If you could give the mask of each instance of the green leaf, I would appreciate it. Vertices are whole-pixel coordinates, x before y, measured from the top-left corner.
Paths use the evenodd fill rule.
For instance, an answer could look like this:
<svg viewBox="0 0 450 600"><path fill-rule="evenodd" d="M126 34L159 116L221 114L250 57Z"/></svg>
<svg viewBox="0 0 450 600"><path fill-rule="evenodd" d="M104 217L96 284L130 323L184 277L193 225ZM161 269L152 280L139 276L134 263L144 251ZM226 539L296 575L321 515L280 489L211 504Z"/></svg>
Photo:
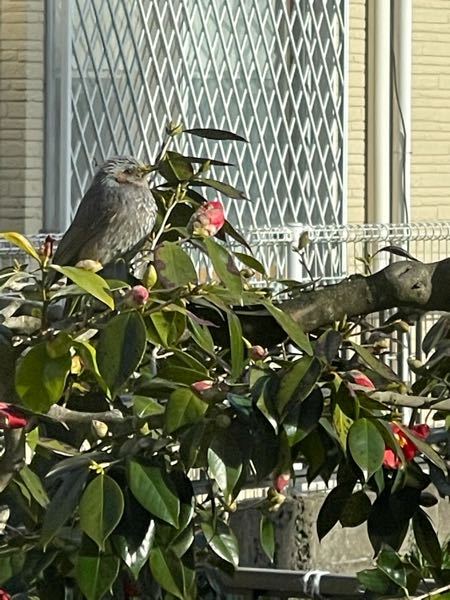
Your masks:
<svg viewBox="0 0 450 600"><path fill-rule="evenodd" d="M101 553L94 544L84 542L79 554L75 569L75 578L81 591L88 600L101 600L112 585L116 579L119 571L120 559L110 553Z"/></svg>
<svg viewBox="0 0 450 600"><path fill-rule="evenodd" d="M243 466L241 453L237 444L230 436L226 430L217 434L213 439L208 450L207 456L209 473L212 478L216 480L217 484L228 499L232 496L233 490L241 474Z"/></svg>
<svg viewBox="0 0 450 600"><path fill-rule="evenodd" d="M239 319L235 313L229 311L227 314L228 326L230 338L231 362L231 376L234 380L238 379L242 372L244 367L244 355L243 334L241 324Z"/></svg>
<svg viewBox="0 0 450 600"><path fill-rule="evenodd" d="M93 479L86 488L81 498L79 507L80 523L81 529L94 541L95 541L101 550L105 550L105 541L115 528L119 522L122 516L124 508L124 500L122 492L119 486L114 479L103 473Z"/></svg>
<svg viewBox="0 0 450 600"><path fill-rule="evenodd" d="M236 199L242 199L247 200L247 199L244 193L228 183L222 182L216 180L205 178L198 178L193 181L193 185L207 186L218 191L224 195L231 198Z"/></svg>
<svg viewBox="0 0 450 600"><path fill-rule="evenodd" d="M262 514L260 521L260 540L261 546L264 552L271 562L273 562L275 549L275 537L274 526L272 520L268 517Z"/></svg>
<svg viewBox="0 0 450 600"><path fill-rule="evenodd" d="M180 388L171 393L165 412L165 426L168 433L172 433L183 426L195 423L201 420L208 407L208 405L202 400L190 388Z"/></svg>
<svg viewBox="0 0 450 600"><path fill-rule="evenodd" d="M38 254L36 250L29 240L24 236L19 233L15 232L1 232L0 235L2 237L10 243L17 247L33 258L38 262L41 263L41 259Z"/></svg>
<svg viewBox="0 0 450 600"><path fill-rule="evenodd" d="M165 550L159 547L153 547L150 553L150 567L154 578L164 589L177 598L181 600L186 600L183 593L184 587L184 582L183 565L180 559L174 553L169 550Z"/></svg>
<svg viewBox="0 0 450 600"><path fill-rule="evenodd" d="M132 573L135 579L137 579L141 570L149 557L155 536L155 521L151 520L145 535L136 548L132 549L124 536L114 536L114 543L118 548L121 557Z"/></svg>
<svg viewBox="0 0 450 600"><path fill-rule="evenodd" d="M390 580L383 572L378 569L367 569L357 573L357 578L369 591L374 592L380 595L386 595L391 585Z"/></svg>
<svg viewBox="0 0 450 600"><path fill-rule="evenodd" d="M174 151L167 151L163 160L159 166L158 169L162 176L169 182L178 181L178 182L183 181L190 180L194 173L190 159Z"/></svg>
<svg viewBox="0 0 450 600"><path fill-rule="evenodd" d="M101 276L96 273L72 266L61 266L54 264L50 265L52 269L62 274L73 282L86 292L113 310L115 306L113 298L110 293L108 284Z"/></svg>
<svg viewBox="0 0 450 600"><path fill-rule="evenodd" d="M165 410L163 406L156 400L150 397L138 395L134 395L132 398L133 402L133 413L142 418L162 414Z"/></svg>
<svg viewBox="0 0 450 600"><path fill-rule="evenodd" d="M42 508L46 508L49 503L49 499L47 494L38 475L31 470L27 465L20 470L19 474L26 487L36 501Z"/></svg>
<svg viewBox="0 0 450 600"><path fill-rule="evenodd" d="M276 320L292 341L295 344L308 355L312 356L313 350L308 337L297 323L289 315L273 305L272 303L263 300L261 302Z"/></svg>
<svg viewBox="0 0 450 600"><path fill-rule="evenodd" d="M99 370L97 361L96 348L86 340L73 340L72 345L77 351L83 363L84 367L92 373L103 391L107 391L107 386Z"/></svg>
<svg viewBox="0 0 450 600"><path fill-rule="evenodd" d="M293 363L292 367L282 377L277 395L276 404L279 414L282 415L288 406L302 402L311 392L316 384L322 372L322 365L318 359L310 356L304 356Z"/></svg>
<svg viewBox="0 0 450 600"><path fill-rule="evenodd" d="M190 257L177 243L166 241L157 247L154 254L154 265L158 273L158 277L163 287L167 288L180 287L185 286L190 283L197 283L197 273Z"/></svg>
<svg viewBox="0 0 450 600"><path fill-rule="evenodd" d="M146 346L146 328L141 315L136 310L115 315L101 332L97 348L97 361L99 370L113 397L138 367L143 357Z"/></svg>
<svg viewBox="0 0 450 600"><path fill-rule="evenodd" d="M169 310L167 306L164 311L155 312L149 315L147 333L148 338L156 345L161 345L167 348L176 344L179 340L180 336L184 333L185 329L186 320L185 316L177 311Z"/></svg>
<svg viewBox="0 0 450 600"><path fill-rule="evenodd" d="M22 357L17 366L15 380L16 390L25 405L32 410L38 412L47 412L53 403L57 403L63 394L65 388L66 380L71 368L71 357L69 352L62 356L54 357L50 356L46 342L42 342L30 348L26 355Z"/></svg>
<svg viewBox="0 0 450 600"><path fill-rule="evenodd" d="M370 351L363 347L351 341L350 343L353 349L368 366L374 371L378 374L385 379L389 381L398 381L398 378L392 370L374 356Z"/></svg>
<svg viewBox="0 0 450 600"><path fill-rule="evenodd" d="M257 259L250 255L239 252L235 252L235 257L247 267L254 270L254 271L259 273L264 276L266 276L266 272L264 267Z"/></svg>
<svg viewBox="0 0 450 600"><path fill-rule="evenodd" d="M400 558L397 553L389 549L381 551L377 559L377 567L393 582L407 593L407 579L406 570Z"/></svg>
<svg viewBox="0 0 450 600"><path fill-rule="evenodd" d="M247 140L239 135L229 131L210 128L192 128L190 129L183 129L184 133L188 133L199 137L216 140L230 140L234 141L247 142Z"/></svg>
<svg viewBox="0 0 450 600"><path fill-rule="evenodd" d="M343 527L355 527L366 521L369 515L371 508L371 502L367 495L362 491L357 491L350 496L344 504L339 519Z"/></svg>
<svg viewBox="0 0 450 600"><path fill-rule="evenodd" d="M45 551L45 549L61 528L73 514L77 505L88 476L89 472L86 467L81 470L73 471L68 473L61 482L57 490L52 497L45 514L42 526L40 541Z"/></svg>
<svg viewBox="0 0 450 600"><path fill-rule="evenodd" d="M199 347L203 349L210 354L214 354L214 342L211 333L206 325L202 325L198 323L193 319L189 317L188 322L189 329L193 338Z"/></svg>
<svg viewBox="0 0 450 600"><path fill-rule="evenodd" d="M442 563L442 550L436 533L427 514L421 509L419 509L414 513L412 522L415 539L421 553L429 565L439 568Z"/></svg>
<svg viewBox="0 0 450 600"><path fill-rule="evenodd" d="M354 422L350 428L348 435L348 447L353 458L356 463L367 476L369 478L382 466L383 462L385 447L384 439L374 424L366 418L361 418Z"/></svg>
<svg viewBox="0 0 450 600"><path fill-rule="evenodd" d="M241 275L237 269L232 257L226 249L211 238L204 238L203 241L215 271L218 277L231 293L240 296L242 293L243 288Z"/></svg>
<svg viewBox="0 0 450 600"><path fill-rule="evenodd" d="M343 509L345 505L352 493L353 486L344 484L337 486L330 491L326 497L320 509L317 519L317 533L320 541L329 533L339 520Z"/></svg>
<svg viewBox="0 0 450 600"><path fill-rule="evenodd" d="M201 522L201 528L208 544L217 556L237 567L239 562L239 551L237 539L230 527L225 522L217 520L215 529L209 522Z"/></svg>
<svg viewBox="0 0 450 600"><path fill-rule="evenodd" d="M439 455L427 442L415 435L413 431L396 421L396 424L401 430L408 439L411 440L421 453L436 466L445 474L448 472L446 463Z"/></svg>
<svg viewBox="0 0 450 600"><path fill-rule="evenodd" d="M218 236L221 239L223 239L221 236L225 234L231 237L241 245L246 248L251 252L251 248L249 244L239 231L234 228L229 222L230 221L225 220L224 224L221 230L219 231ZM224 235L224 242L226 238ZM248 255L243 255L246 256Z"/></svg>
<svg viewBox="0 0 450 600"><path fill-rule="evenodd" d="M128 462L127 475L130 488L134 496L143 507L153 515L176 527L178 526L178 521L180 510L180 502L173 488L168 482L161 469L155 466L146 466L136 461L132 460Z"/></svg>

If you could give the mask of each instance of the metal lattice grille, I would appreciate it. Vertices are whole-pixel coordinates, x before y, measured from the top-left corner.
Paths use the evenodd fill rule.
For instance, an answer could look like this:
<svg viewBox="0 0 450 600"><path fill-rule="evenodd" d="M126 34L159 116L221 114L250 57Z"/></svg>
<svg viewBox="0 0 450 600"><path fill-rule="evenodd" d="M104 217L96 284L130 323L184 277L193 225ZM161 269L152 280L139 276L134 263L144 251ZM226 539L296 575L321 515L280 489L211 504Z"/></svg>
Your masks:
<svg viewBox="0 0 450 600"><path fill-rule="evenodd" d="M344 219L344 122L345 0L175 0L168 2L161 0L65 0L71 41L61 37L56 45L70 44L71 125L66 137L71 137L71 166L70 205L73 212L91 177L96 163L111 155L128 153L150 159L155 157L167 118L180 119L188 126L224 128L235 131L250 140L248 145L225 142L217 154L217 145L207 140L190 139L181 150L193 154L216 157L239 165L229 181L245 191L251 203L228 202L229 219L243 228L279 226L291 222L311 224L341 224ZM63 19L57 9L59 0L55 0L55 31L59 32L58 19ZM50 223L46 227L65 229L66 222ZM65 67L55 65L55 76Z"/></svg>

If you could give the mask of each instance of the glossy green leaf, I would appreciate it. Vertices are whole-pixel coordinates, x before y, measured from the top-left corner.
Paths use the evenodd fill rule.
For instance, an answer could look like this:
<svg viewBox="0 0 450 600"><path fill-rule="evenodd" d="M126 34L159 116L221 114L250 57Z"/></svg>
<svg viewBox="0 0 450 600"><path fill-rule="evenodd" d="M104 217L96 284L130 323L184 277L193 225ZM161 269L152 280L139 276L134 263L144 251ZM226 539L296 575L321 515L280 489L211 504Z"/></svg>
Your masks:
<svg viewBox="0 0 450 600"><path fill-rule="evenodd" d="M318 359L310 356L305 356L294 362L287 372L282 376L279 387L276 399L277 412L281 415L286 411L287 407L302 402L313 390L322 372L322 365Z"/></svg>
<svg viewBox="0 0 450 600"><path fill-rule="evenodd" d="M42 508L46 508L49 503L49 498L38 475L27 466L24 466L19 473L20 477L32 496L35 500Z"/></svg>
<svg viewBox="0 0 450 600"><path fill-rule="evenodd" d="M17 392L25 406L37 412L47 412L51 405L59 401L64 391L67 377L71 367L71 357L69 352L62 356L53 358L49 355L46 343L42 342L32 347L19 362L16 370L15 383Z"/></svg>
<svg viewBox="0 0 450 600"><path fill-rule="evenodd" d="M369 515L371 508L371 503L369 497L361 490L354 493L347 499L342 508L340 516L340 521L343 527L355 527L365 522Z"/></svg>
<svg viewBox="0 0 450 600"><path fill-rule="evenodd" d="M350 342L352 348L369 367L378 374L385 379L389 381L397 381L398 379L394 372L377 358L367 349L353 342Z"/></svg>
<svg viewBox="0 0 450 600"><path fill-rule="evenodd" d="M252 251L250 245L240 232L229 223L226 219L222 228L217 235L221 239L226 240L225 234L231 237L241 245L246 248L251 252ZM223 234L223 238L221 237Z"/></svg>
<svg viewBox="0 0 450 600"><path fill-rule="evenodd" d="M153 547L150 553L150 567L154 578L161 586L165 590L180 600L185 600L184 593L184 582L183 565L180 559L172 552L159 547Z"/></svg>
<svg viewBox="0 0 450 600"><path fill-rule="evenodd" d="M17 247L40 263L41 259L37 251L31 243L26 237L19 233L15 232L1 232L0 235L2 237L11 244Z"/></svg>
<svg viewBox="0 0 450 600"><path fill-rule="evenodd" d="M138 416L143 418L164 413L165 409L158 401L152 398L145 396L138 395L134 395L132 399L133 401L133 412Z"/></svg>
<svg viewBox="0 0 450 600"><path fill-rule="evenodd" d="M175 491L163 474L161 468L154 466L147 466L133 460L128 462L127 472L127 476L130 488L134 496L143 507L153 515L174 526L177 527L180 510L180 502Z"/></svg>
<svg viewBox="0 0 450 600"><path fill-rule="evenodd" d="M353 459L362 471L366 473L368 478L380 468L383 462L385 448L384 439L374 424L368 418L360 418L351 425L348 435L348 447Z"/></svg>
<svg viewBox="0 0 450 600"><path fill-rule="evenodd" d="M143 538L138 546L131 549L124 536L114 536L114 544L117 548L122 559L130 570L134 577L137 579L141 570L144 566L148 559L152 548L155 536L155 523L152 519Z"/></svg>
<svg viewBox="0 0 450 600"><path fill-rule="evenodd" d="M204 238L203 241L216 273L219 278L232 294L241 295L243 287L242 286L242 279L230 253L226 249L211 238Z"/></svg>
<svg viewBox="0 0 450 600"><path fill-rule="evenodd" d="M203 349L210 354L214 354L214 342L211 334L207 326L201 324L197 322L192 318L188 318L188 324L192 337L195 341L199 347Z"/></svg>
<svg viewBox="0 0 450 600"><path fill-rule="evenodd" d="M60 266L52 263L51 268L56 271L62 274L73 282L86 292L104 304L111 309L115 308L114 300L110 293L108 284L101 276L96 273L72 266Z"/></svg>
<svg viewBox="0 0 450 600"><path fill-rule="evenodd" d="M210 523L206 522L201 523L201 528L208 544L217 556L237 567L239 562L239 551L237 539L230 527L224 521L217 521L215 529Z"/></svg>
<svg viewBox="0 0 450 600"><path fill-rule="evenodd" d="M72 345L78 353L83 363L84 368L90 371L94 376L102 390L107 391L107 386L99 370L97 362L96 348L86 340L74 340Z"/></svg>
<svg viewBox="0 0 450 600"><path fill-rule="evenodd" d="M269 312L276 320L292 341L302 350L308 355L312 356L313 350L308 337L297 323L287 313L276 307L271 303L267 301L260 301L266 307Z"/></svg>
<svg viewBox="0 0 450 600"><path fill-rule="evenodd" d="M138 367L143 357L146 346L146 328L141 315L136 310L115 315L101 332L97 348L97 361L99 370L111 393L113 396L119 390Z"/></svg>
<svg viewBox="0 0 450 600"><path fill-rule="evenodd" d="M202 178L200 179L195 179L193 183L198 185L205 186L209 187L215 190L228 197L235 199L247 199L244 193L228 183L206 178Z"/></svg>
<svg viewBox="0 0 450 600"><path fill-rule="evenodd" d="M227 430L217 433L217 435L212 439L207 455L209 476L214 479L219 487L228 499L233 496L233 490L241 474L243 466L241 453L234 439L232 439Z"/></svg>
<svg viewBox="0 0 450 600"><path fill-rule="evenodd" d="M154 254L154 265L158 273L158 277L163 287L169 288L185 286L190 283L197 283L197 274L190 256L183 250L179 244L166 241L157 247Z"/></svg>
<svg viewBox="0 0 450 600"><path fill-rule="evenodd" d="M319 540L322 540L337 523L340 519L343 508L351 495L353 486L343 484L335 487L328 493L320 509L317 519L316 527Z"/></svg>
<svg viewBox="0 0 450 600"><path fill-rule="evenodd" d="M166 178L169 182L176 181L185 181L191 179L194 173L191 163L188 157L186 157L174 151L167 151L163 160L159 166L158 169L162 176Z"/></svg>
<svg viewBox="0 0 450 600"><path fill-rule="evenodd" d="M391 584L390 580L383 572L378 569L367 569L357 573L357 577L361 584L370 591L378 594L383 595L387 594Z"/></svg>
<svg viewBox="0 0 450 600"><path fill-rule="evenodd" d="M116 481L107 475L102 473L94 478L86 488L81 498L79 507L80 525L81 529L94 541L95 541L102 551L105 547L105 541L114 530L122 516L124 508L124 500L122 492Z"/></svg>
<svg viewBox="0 0 450 600"><path fill-rule="evenodd" d="M177 344L185 330L186 320L186 316L175 310L169 310L167 306L166 309L150 314L147 324L147 337L156 345L161 345L167 348L172 347Z"/></svg>
<svg viewBox="0 0 450 600"><path fill-rule="evenodd" d="M81 591L88 600L101 600L112 585L116 579L119 571L120 559L109 552L103 553L93 544L89 544L84 543L79 553L75 569L75 579Z"/></svg>
<svg viewBox="0 0 450 600"><path fill-rule="evenodd" d="M73 514L78 503L89 474L87 467L81 470L73 471L66 474L55 493L54 493L48 506L45 514L42 526L40 541L44 549L45 549L61 528Z"/></svg>
<svg viewBox="0 0 450 600"><path fill-rule="evenodd" d="M216 140L229 140L234 141L247 142L246 139L239 135L229 131L210 128L192 128L190 129L183 129L184 133L188 133L199 137Z"/></svg>
<svg viewBox="0 0 450 600"><path fill-rule="evenodd" d="M230 338L231 362L231 375L232 379L238 379L242 372L244 367L244 353L243 334L240 321L236 314L231 311L227 313L228 327Z"/></svg>
<svg viewBox="0 0 450 600"><path fill-rule="evenodd" d="M265 268L257 259L250 255L239 252L235 252L235 257L247 267L264 276L266 276Z"/></svg>
<svg viewBox="0 0 450 600"><path fill-rule="evenodd" d="M429 565L439 568L442 563L442 552L439 540L427 514L422 509L418 509L415 513L412 521L415 540L421 553Z"/></svg>
<svg viewBox="0 0 450 600"><path fill-rule="evenodd" d="M260 521L260 540L261 546L264 552L271 562L273 562L275 550L275 534L273 521L268 517L262 514Z"/></svg>
<svg viewBox="0 0 450 600"><path fill-rule="evenodd" d="M377 567L392 581L406 592L407 592L407 577L406 570L399 556L393 550L387 549L381 551L377 559Z"/></svg>
<svg viewBox="0 0 450 600"><path fill-rule="evenodd" d="M190 388L180 388L171 393L165 412L165 427L168 433L172 433L183 426L195 423L199 421L208 409L208 405L195 394Z"/></svg>

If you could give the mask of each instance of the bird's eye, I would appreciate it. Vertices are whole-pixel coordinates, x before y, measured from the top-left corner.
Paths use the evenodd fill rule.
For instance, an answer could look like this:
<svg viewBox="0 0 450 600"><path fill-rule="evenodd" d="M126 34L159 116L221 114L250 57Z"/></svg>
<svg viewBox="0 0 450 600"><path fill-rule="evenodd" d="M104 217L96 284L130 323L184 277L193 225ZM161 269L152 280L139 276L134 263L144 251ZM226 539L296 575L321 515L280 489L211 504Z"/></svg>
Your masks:
<svg viewBox="0 0 450 600"><path fill-rule="evenodd" d="M132 175L134 171L133 170L132 168L128 168L124 170L124 173L128 175Z"/></svg>

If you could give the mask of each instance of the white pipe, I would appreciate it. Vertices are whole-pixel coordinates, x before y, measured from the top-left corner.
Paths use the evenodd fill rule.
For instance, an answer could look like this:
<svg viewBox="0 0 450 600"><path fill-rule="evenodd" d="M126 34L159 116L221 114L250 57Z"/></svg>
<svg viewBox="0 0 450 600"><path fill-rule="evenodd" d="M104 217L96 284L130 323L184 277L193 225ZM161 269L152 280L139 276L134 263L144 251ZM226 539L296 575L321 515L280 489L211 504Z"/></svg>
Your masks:
<svg viewBox="0 0 450 600"><path fill-rule="evenodd" d="M392 139L392 173L391 220L395 223L406 223L410 221L411 198L410 166L411 162L411 92L412 70L412 0L394 0L392 14Z"/></svg>
<svg viewBox="0 0 450 600"><path fill-rule="evenodd" d="M368 120L367 143L367 190L366 221L370 223L389 223L390 219L390 51L390 0L368 0L368 79L367 110Z"/></svg>

